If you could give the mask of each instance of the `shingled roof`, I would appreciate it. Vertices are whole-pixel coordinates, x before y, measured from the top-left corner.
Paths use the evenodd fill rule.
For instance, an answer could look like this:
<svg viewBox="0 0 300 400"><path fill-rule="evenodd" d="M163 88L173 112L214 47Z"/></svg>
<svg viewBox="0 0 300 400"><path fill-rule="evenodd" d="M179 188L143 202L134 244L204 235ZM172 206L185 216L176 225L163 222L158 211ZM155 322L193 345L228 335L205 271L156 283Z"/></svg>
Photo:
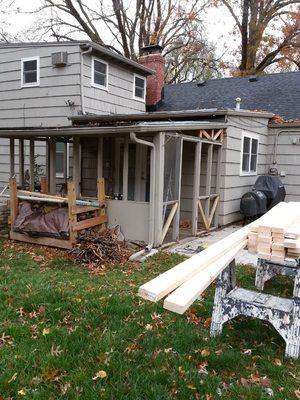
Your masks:
<svg viewBox="0 0 300 400"><path fill-rule="evenodd" d="M285 119L291 119L300 118L300 72L289 72L285 73L278 73L263 75L255 77L238 77L218 79L214 79L203 82L196 82L168 85L164 89L164 100L160 110L169 111L204 109L216 108L219 109L230 108L234 110L237 96L241 98L241 109L267 111L279 115Z"/></svg>

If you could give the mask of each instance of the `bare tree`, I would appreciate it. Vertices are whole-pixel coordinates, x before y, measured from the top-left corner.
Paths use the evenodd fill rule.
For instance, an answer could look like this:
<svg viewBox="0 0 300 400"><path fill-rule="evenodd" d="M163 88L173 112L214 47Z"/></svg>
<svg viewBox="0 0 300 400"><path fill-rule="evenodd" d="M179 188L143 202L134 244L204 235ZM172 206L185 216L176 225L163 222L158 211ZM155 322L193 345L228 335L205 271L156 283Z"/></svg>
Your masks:
<svg viewBox="0 0 300 400"><path fill-rule="evenodd" d="M213 48L207 44L204 33L204 29L201 19L206 0L135 0L131 1L125 0L100 0L96 2L88 0L43 0L39 11L47 12L47 19L43 23L43 29L58 40L74 39L85 35L95 42L113 49L136 61L140 54L140 49L146 45L158 43L163 46L167 61L168 80L172 82L179 82L186 79L197 79L205 61L205 71L214 63ZM188 54L188 58L180 56L180 52ZM187 74L187 69L192 66L191 73ZM212 74L216 70L212 69Z"/></svg>
<svg viewBox="0 0 300 400"><path fill-rule="evenodd" d="M299 66L299 59L300 45L299 41L300 33L300 7L299 9L300 0L212 0L217 5L223 4L229 11L234 20L241 38L239 74L261 73L271 65L276 64L282 67L291 67L292 63Z"/></svg>

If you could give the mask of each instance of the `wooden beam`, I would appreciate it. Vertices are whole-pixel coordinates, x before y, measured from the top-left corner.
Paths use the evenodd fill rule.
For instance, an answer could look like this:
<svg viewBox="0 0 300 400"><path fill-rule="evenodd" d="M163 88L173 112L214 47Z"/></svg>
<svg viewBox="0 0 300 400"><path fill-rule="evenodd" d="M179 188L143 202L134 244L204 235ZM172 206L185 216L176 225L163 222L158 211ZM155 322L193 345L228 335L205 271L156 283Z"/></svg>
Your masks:
<svg viewBox="0 0 300 400"><path fill-rule="evenodd" d="M73 227L77 221L77 215L72 213L72 208L76 206L76 195L75 182L68 182L68 206L69 226L69 233L70 241L74 243L75 242L76 242L77 237L77 233L78 232L74 231Z"/></svg>
<svg viewBox="0 0 300 400"><path fill-rule="evenodd" d="M75 232L102 224L107 222L107 217L106 215L103 215L92 218L91 218L77 222L72 225L72 230Z"/></svg>
<svg viewBox="0 0 300 400"><path fill-rule="evenodd" d="M49 186L49 191L51 194L55 194L56 192L56 140L55 138L51 138L49 142L49 154L50 158L49 161L50 167Z"/></svg>
<svg viewBox="0 0 300 400"><path fill-rule="evenodd" d="M15 143L14 139L11 138L10 141L10 176L11 178L15 176Z"/></svg>
<svg viewBox="0 0 300 400"><path fill-rule="evenodd" d="M19 183L22 188L23 188L25 184L24 167L24 139L19 139Z"/></svg>
<svg viewBox="0 0 300 400"><path fill-rule="evenodd" d="M30 191L34 191L35 187L35 154L34 139L30 139L30 164L29 168L30 174L30 183L29 185Z"/></svg>
<svg viewBox="0 0 300 400"><path fill-rule="evenodd" d="M48 181L46 176L41 176L40 179L41 189L41 193L44 194L48 194Z"/></svg>
<svg viewBox="0 0 300 400"><path fill-rule="evenodd" d="M178 208L178 202L175 202L169 214L162 231L162 243L167 233L173 219Z"/></svg>
<svg viewBox="0 0 300 400"><path fill-rule="evenodd" d="M11 229L12 231L13 226L18 214L18 203L17 190L17 186L16 179L12 177L9 180L10 200L10 216Z"/></svg>
<svg viewBox="0 0 300 400"><path fill-rule="evenodd" d="M221 166L222 164L222 148L223 147L219 146L216 151L217 151L217 168L216 183L215 192L220 196L220 189L221 181L221 177L223 173ZM220 204L220 197L219 200L215 211L214 220L214 226L217 227L219 226L219 222Z"/></svg>
<svg viewBox="0 0 300 400"><path fill-rule="evenodd" d="M68 179L69 175L68 166L69 166L68 157L68 143L66 142L64 142L64 169L63 167L64 173L64 183L67 184ZM56 169L56 164L55 166L55 171Z"/></svg>
<svg viewBox="0 0 300 400"><path fill-rule="evenodd" d="M114 141L115 146L114 147L115 151L115 155L114 159L115 163L114 168L114 192L119 194L120 192L120 140L117 138L115 138Z"/></svg>
<svg viewBox="0 0 300 400"><path fill-rule="evenodd" d="M47 237L31 237L31 236L15 232L10 232L10 239L23 242L46 246L55 247L65 249L71 249L72 247L72 242L68 240L65 240Z"/></svg>
<svg viewBox="0 0 300 400"><path fill-rule="evenodd" d="M129 140L127 136L124 139L124 143L123 162L123 200L128 200L128 175L129 155Z"/></svg>
<svg viewBox="0 0 300 400"><path fill-rule="evenodd" d="M193 194L192 215L192 234L196 236L198 229L198 200L200 192L200 187L201 165L201 158L202 144L201 142L197 142L195 146L194 170L193 185Z"/></svg>
<svg viewBox="0 0 300 400"><path fill-rule="evenodd" d="M246 239L215 260L207 264L204 269L184 283L176 290L164 300L164 308L182 315L189 307L217 277L223 269L229 265L232 260L236 257L237 253L245 247L247 243Z"/></svg>

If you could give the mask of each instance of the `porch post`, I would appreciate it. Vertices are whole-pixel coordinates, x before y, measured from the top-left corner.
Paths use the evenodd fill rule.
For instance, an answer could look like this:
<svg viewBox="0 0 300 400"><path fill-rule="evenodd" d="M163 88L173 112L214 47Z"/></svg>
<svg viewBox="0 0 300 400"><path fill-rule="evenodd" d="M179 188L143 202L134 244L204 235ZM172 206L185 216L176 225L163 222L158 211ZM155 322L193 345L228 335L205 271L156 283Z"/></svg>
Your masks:
<svg viewBox="0 0 300 400"><path fill-rule="evenodd" d="M216 194L218 194L220 196L220 188L221 174L221 170L222 150L222 146L218 146L217 149L217 159L216 186ZM220 198L219 196L219 200L217 208L215 212L214 219L214 226L218 228L219 222L220 202Z"/></svg>
<svg viewBox="0 0 300 400"><path fill-rule="evenodd" d="M11 178L14 177L15 173L15 144L14 139L11 138L10 141L10 176Z"/></svg>
<svg viewBox="0 0 300 400"><path fill-rule="evenodd" d="M49 162L50 166L49 177L49 190L50 194L55 194L56 192L56 140L55 138L51 138L49 142Z"/></svg>
<svg viewBox="0 0 300 400"><path fill-rule="evenodd" d="M115 172L114 187L114 191L115 193L119 193L120 191L120 143L117 137L114 140L115 158Z"/></svg>
<svg viewBox="0 0 300 400"><path fill-rule="evenodd" d="M124 139L124 144L123 163L123 200L128 200L128 171L129 151L129 139L127 135Z"/></svg>
<svg viewBox="0 0 300 400"><path fill-rule="evenodd" d="M30 164L29 168L30 174L30 181L29 183L30 191L34 191L35 185L35 152L34 139L30 139Z"/></svg>
<svg viewBox="0 0 300 400"><path fill-rule="evenodd" d="M158 246L162 244L163 215L163 200L164 178L164 150L165 132L160 132L155 135L153 140L155 147L156 154L155 167L155 202L155 219L154 217L155 225L155 231L154 246Z"/></svg>
<svg viewBox="0 0 300 400"><path fill-rule="evenodd" d="M98 139L98 147L97 164L97 176L98 178L102 178L103 176L103 139L104 138L100 137Z"/></svg>
<svg viewBox="0 0 300 400"><path fill-rule="evenodd" d="M205 203L205 214L206 218L209 218L210 210L210 197L209 197L211 193L211 184L212 166L213 148L213 144L209 144L207 155L206 174L206 181L205 196L208 196Z"/></svg>
<svg viewBox="0 0 300 400"><path fill-rule="evenodd" d="M64 142L64 183L67 184L69 172L68 169L69 164L68 159L68 142Z"/></svg>
<svg viewBox="0 0 300 400"><path fill-rule="evenodd" d="M77 137L73 137L73 180L75 184L75 188L76 196L78 196L80 192L80 188L79 184L80 180L80 172L81 168L80 163L80 147L79 138Z"/></svg>
<svg viewBox="0 0 300 400"><path fill-rule="evenodd" d="M195 150L194 169L193 190L193 194L192 215L192 235L196 235L198 231L198 214L199 216L198 208L198 204L200 192L200 187L201 165L201 161L202 141L201 143L200 141L196 143Z"/></svg>
<svg viewBox="0 0 300 400"><path fill-rule="evenodd" d="M172 240L178 240L179 238L180 224L180 211L181 189L182 167L183 140L181 136L178 140L179 141L177 145L176 154L175 180L175 181L178 185L178 205L173 221L172 236Z"/></svg>
<svg viewBox="0 0 300 400"><path fill-rule="evenodd" d="M19 139L19 183L22 188L24 187L24 139Z"/></svg>

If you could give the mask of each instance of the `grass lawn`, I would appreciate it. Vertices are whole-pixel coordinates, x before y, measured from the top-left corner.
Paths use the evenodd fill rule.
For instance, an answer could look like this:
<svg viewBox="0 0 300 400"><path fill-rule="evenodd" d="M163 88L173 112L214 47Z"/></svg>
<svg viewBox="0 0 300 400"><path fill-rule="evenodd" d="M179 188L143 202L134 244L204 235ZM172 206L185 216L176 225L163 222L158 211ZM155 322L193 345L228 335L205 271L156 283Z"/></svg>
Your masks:
<svg viewBox="0 0 300 400"><path fill-rule="evenodd" d="M142 265L132 266L114 266L101 275L93 275L85 268L69 260L60 252L54 253L48 250L2 242L0 246L0 399L114 399L161 400L176 399L295 399L300 398L300 362L284 358L284 342L272 327L260 321L241 318L227 323L222 336L212 339L208 336L214 289L208 291L202 301L198 301L187 314L180 316L164 310L161 303L155 305L136 296L138 286L181 260L179 256L159 254ZM280 277L272 280L266 287L273 293L288 296L292 293L292 280ZM248 267L239 268L239 280L245 287L250 287L254 276L253 270Z"/></svg>

